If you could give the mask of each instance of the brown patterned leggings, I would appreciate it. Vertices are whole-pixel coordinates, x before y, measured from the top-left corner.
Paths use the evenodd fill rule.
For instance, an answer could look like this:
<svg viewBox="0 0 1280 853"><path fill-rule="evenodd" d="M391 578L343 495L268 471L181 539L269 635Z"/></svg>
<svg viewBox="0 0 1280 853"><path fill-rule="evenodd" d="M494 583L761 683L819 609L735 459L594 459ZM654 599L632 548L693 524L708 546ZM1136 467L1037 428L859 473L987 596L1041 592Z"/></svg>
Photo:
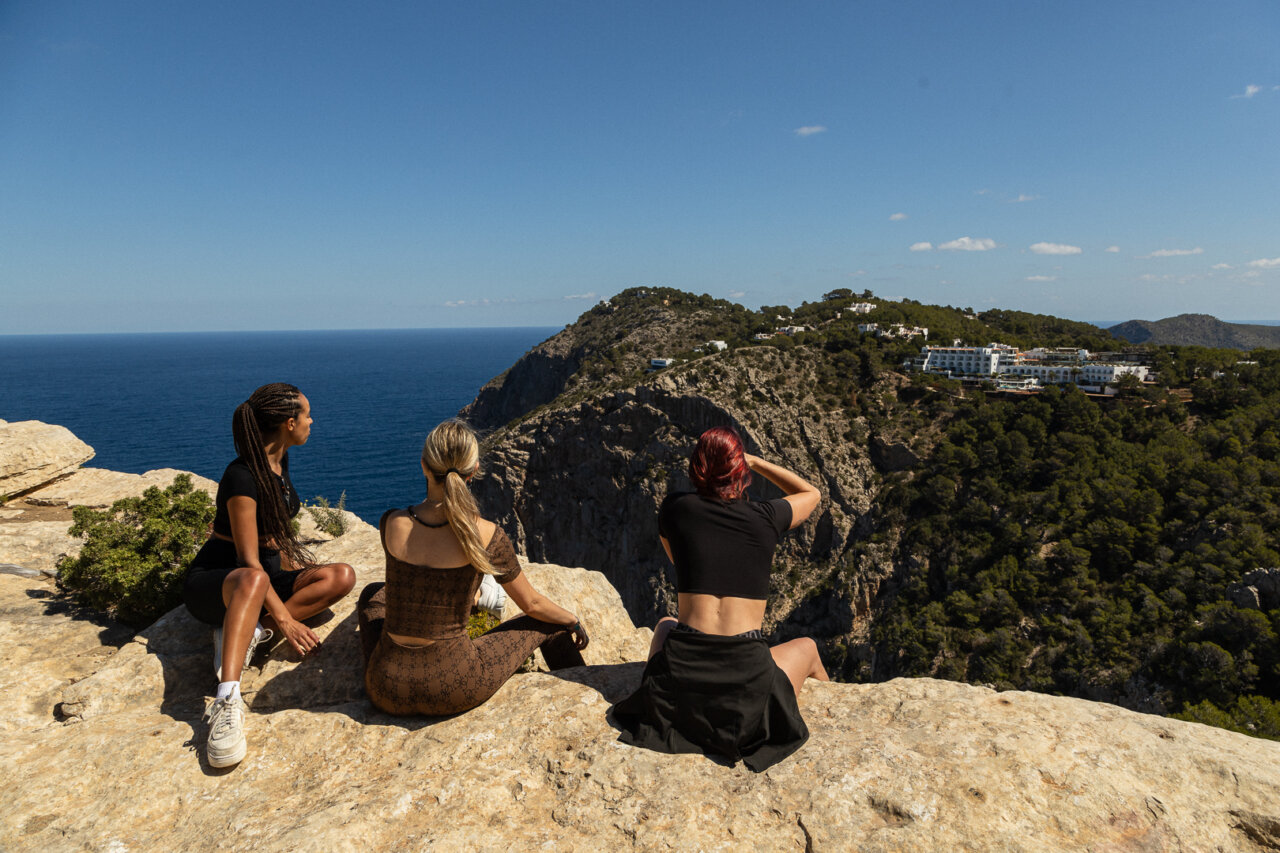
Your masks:
<svg viewBox="0 0 1280 853"><path fill-rule="evenodd" d="M535 649L540 647L551 670L585 665L565 626L546 623L525 615L506 621L473 640L464 634L422 647L403 646L382 633L385 614L385 583L368 584L362 592L356 610L365 663L365 689L373 704L384 712L399 715L445 715L461 712L482 704L508 680Z"/></svg>

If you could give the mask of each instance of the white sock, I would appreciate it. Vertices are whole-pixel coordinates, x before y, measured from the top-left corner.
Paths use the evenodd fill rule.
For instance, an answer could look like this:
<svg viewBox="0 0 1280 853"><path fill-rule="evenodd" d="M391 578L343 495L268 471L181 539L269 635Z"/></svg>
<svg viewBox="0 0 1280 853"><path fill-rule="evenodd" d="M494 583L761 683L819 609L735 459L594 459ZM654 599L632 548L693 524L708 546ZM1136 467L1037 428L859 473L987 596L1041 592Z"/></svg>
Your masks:
<svg viewBox="0 0 1280 853"><path fill-rule="evenodd" d="M240 699L240 681L219 682L215 696L215 700L219 700L229 698Z"/></svg>

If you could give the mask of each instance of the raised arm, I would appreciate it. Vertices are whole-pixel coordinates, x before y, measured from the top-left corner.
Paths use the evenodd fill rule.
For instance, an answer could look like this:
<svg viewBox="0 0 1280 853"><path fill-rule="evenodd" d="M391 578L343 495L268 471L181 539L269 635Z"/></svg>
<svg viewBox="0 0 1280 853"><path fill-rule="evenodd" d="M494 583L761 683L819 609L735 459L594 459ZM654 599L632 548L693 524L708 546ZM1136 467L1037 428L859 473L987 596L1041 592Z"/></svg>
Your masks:
<svg viewBox="0 0 1280 853"><path fill-rule="evenodd" d="M821 499L821 494L816 487L794 472L751 454L744 454L744 458L753 472L759 474L782 490L787 501L791 504L792 512L791 529L804 523L816 508Z"/></svg>

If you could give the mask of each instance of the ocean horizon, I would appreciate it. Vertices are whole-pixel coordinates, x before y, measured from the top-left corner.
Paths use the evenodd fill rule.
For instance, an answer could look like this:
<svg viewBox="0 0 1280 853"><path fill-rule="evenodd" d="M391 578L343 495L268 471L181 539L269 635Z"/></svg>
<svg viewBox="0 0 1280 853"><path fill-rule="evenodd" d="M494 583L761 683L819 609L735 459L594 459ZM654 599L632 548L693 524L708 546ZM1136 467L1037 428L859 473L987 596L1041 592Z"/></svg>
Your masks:
<svg viewBox="0 0 1280 853"><path fill-rule="evenodd" d="M304 501L321 495L335 504L345 491L347 509L373 524L385 509L421 500L424 486L419 461L422 441L431 428L472 401L482 386L562 327L498 327L494 328L51 334L0 336L0 420L36 420L65 426L96 450L87 466L131 473L176 467L217 481L235 453L231 435L232 412L257 386L274 381L291 382L309 397L315 421L309 443L290 452L291 477Z"/></svg>

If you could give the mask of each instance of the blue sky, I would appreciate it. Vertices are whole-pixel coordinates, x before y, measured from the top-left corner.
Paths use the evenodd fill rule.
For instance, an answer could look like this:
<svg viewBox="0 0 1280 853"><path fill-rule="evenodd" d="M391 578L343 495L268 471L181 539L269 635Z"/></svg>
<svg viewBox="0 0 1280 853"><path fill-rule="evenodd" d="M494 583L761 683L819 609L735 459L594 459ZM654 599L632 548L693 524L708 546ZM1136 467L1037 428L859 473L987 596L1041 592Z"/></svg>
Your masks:
<svg viewBox="0 0 1280 853"><path fill-rule="evenodd" d="M1194 311L1245 322L1280 319L1280 6L1277 2L726 2L208 3L0 1L0 333L548 325L568 323L595 301L634 285L665 285L757 305L811 301L833 287L980 309L1006 307L1091 320L1154 319Z"/></svg>

